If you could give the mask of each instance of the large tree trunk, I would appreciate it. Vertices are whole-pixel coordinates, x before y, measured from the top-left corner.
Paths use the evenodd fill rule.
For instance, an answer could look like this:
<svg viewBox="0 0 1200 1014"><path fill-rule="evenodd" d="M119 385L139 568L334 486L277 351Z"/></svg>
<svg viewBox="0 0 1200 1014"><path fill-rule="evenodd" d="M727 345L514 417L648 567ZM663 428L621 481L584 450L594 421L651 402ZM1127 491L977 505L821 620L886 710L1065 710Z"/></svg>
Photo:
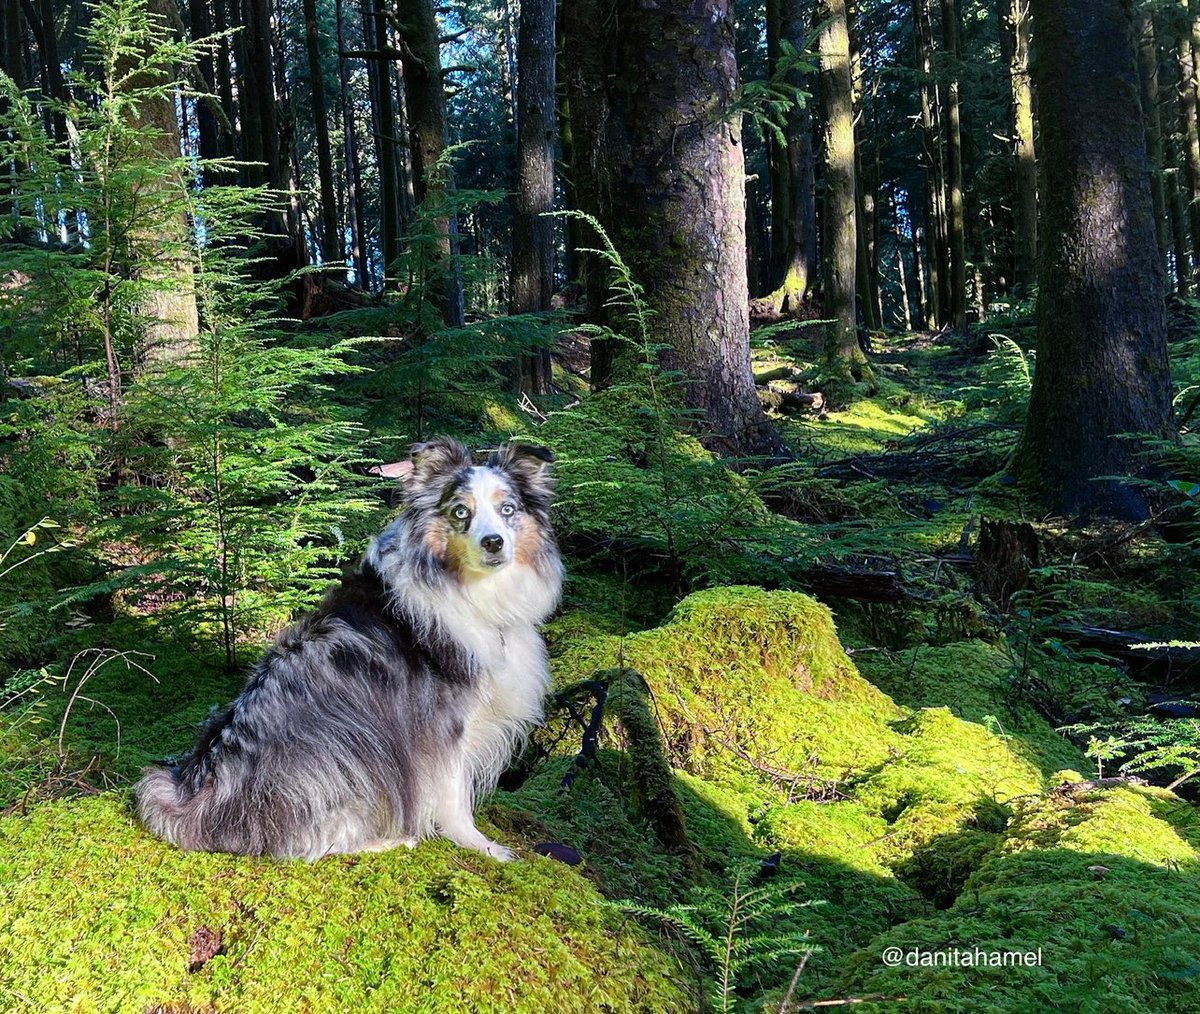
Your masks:
<svg viewBox="0 0 1200 1014"><path fill-rule="evenodd" d="M1014 463L1018 474L1031 483L1045 509L1066 514L1140 520L1149 514L1144 492L1117 477L1141 473L1137 442L1118 435L1143 432L1167 438L1172 432L1171 385L1167 352L1164 277L1156 247L1148 167L1141 117L1132 7L1126 0L1033 0L1032 8L1039 51L1036 74L1039 95L1044 179L1043 257L1039 287L1037 367L1025 432Z"/></svg>
<svg viewBox="0 0 1200 1014"><path fill-rule="evenodd" d="M139 311L152 322L147 328L143 352L146 363L153 365L186 359L198 350L199 322L194 278L192 233L181 209L173 215L134 224L135 271L147 285ZM185 184L178 171L181 152L179 131L173 95L145 97L137 104L133 119L147 164L176 168L154 184L155 188L182 188ZM171 26L179 20L173 0L150 0L147 6L161 39L172 36ZM164 83L158 75L136 74L128 81L131 88L153 88ZM132 63L119 69L125 74L136 70Z"/></svg>
<svg viewBox="0 0 1200 1014"><path fill-rule="evenodd" d="M856 215L854 125L849 36L845 0L820 0L816 19L823 27L819 39L820 69L820 97L824 113L825 191L823 219L824 316L832 321L826 328L824 356L835 385L852 380L870 379L870 368L858 343L856 313L857 226ZM834 400L840 400L844 392L836 392Z"/></svg>
<svg viewBox="0 0 1200 1014"><path fill-rule="evenodd" d="M1015 165L1014 244L1014 281L1017 297L1026 297L1031 293L1037 274L1037 174L1034 140L1033 88L1029 62L1031 23L1028 0L1001 0L1002 29L1010 56L1010 80L1011 84Z"/></svg>
<svg viewBox="0 0 1200 1014"><path fill-rule="evenodd" d="M730 112L738 84L730 0L666 0L652 5L638 0L620 0L617 15L618 32L607 134L613 159L612 200L603 217L621 252L627 257L654 313L653 334L665 344L664 364L682 373L687 403L703 412L709 446L730 454L777 453L783 448L763 413L754 384L750 358L744 193L745 177L739 122Z"/></svg>
<svg viewBox="0 0 1200 1014"><path fill-rule="evenodd" d="M325 263L342 261L343 243L338 219L324 77L320 48L320 39L315 0L303 0L307 56L312 88L313 113L317 147L319 185L321 205L323 252Z"/></svg>
<svg viewBox="0 0 1200 1014"><path fill-rule="evenodd" d="M963 165L960 114L959 54L958 39L958 12L955 0L942 0L942 25L943 43L949 66L946 107L948 228L950 271L949 294L950 326L961 331L966 325L967 293L966 234L963 185Z"/></svg>
<svg viewBox="0 0 1200 1014"><path fill-rule="evenodd" d="M431 235L430 254L427 260L434 286L435 298L443 319L449 326L462 326L463 308L458 276L452 260L450 211L449 207L450 171L443 158L447 143L445 97L439 55L439 34L432 0L403 0L397 5L403 40L403 66L416 200L425 206L424 226Z"/></svg>
<svg viewBox="0 0 1200 1014"><path fill-rule="evenodd" d="M520 14L517 63L517 186L514 220L511 312L518 314L549 310L553 283L554 251L554 221L548 215L554 209L554 148L556 129L555 65L555 0L523 0ZM551 389L551 354L548 349L521 358L518 390L532 394L545 394Z"/></svg>

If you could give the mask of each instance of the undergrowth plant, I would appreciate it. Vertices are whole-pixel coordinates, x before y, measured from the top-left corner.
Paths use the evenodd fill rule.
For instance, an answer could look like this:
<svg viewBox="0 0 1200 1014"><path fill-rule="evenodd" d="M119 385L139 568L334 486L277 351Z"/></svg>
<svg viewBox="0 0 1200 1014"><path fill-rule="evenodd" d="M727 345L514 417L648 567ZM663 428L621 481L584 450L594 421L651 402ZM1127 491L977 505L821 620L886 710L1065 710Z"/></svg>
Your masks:
<svg viewBox="0 0 1200 1014"><path fill-rule="evenodd" d="M276 196L261 189L200 185L212 163L183 158L172 135L143 114L150 107L173 106L205 43L181 41L138 0L108 0L93 7L85 35L90 71L73 73L71 103L48 106L68 120L70 141L60 146L43 129L42 109L8 82L0 155L16 167L16 216L8 225L11 241L0 250L0 273L21 283L3 288L0 357L7 375L25 379L25 397L7 402L0 432L0 458L20 463L26 503L9 498L17 515L66 488L81 504L62 517L85 553L91 573L68 590L24 596L8 605L14 618L67 614L103 596L134 612L164 612L185 635L210 634L230 666L246 633L272 627L317 596L344 557L357 551L382 503L364 493L364 432L329 397L329 382L356 369L348 361L354 341L295 341L296 325L285 317L283 285L256 281L248 252Z"/></svg>
<svg viewBox="0 0 1200 1014"><path fill-rule="evenodd" d="M694 889L692 901L659 909L626 899L609 904L673 934L697 955L715 980L716 989L708 999L713 1010L728 1014L744 1007L742 993L761 996L764 985L776 985L786 980L794 965L822 949L812 941L807 931L794 928L797 913L826 903L819 900L795 901L795 894L806 885L798 880L762 882L762 866L743 864L732 870L732 879L723 887L704 886Z"/></svg>

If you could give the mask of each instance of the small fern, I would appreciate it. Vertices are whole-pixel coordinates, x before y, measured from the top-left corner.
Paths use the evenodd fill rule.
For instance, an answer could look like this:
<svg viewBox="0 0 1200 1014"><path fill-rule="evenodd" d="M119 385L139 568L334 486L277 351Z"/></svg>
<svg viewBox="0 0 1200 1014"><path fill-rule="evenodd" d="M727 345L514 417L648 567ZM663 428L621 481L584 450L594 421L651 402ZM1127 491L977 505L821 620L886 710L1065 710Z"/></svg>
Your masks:
<svg viewBox="0 0 1200 1014"><path fill-rule="evenodd" d="M756 864L737 867L726 891L710 887L699 887L692 902L659 909L630 900L609 902L615 908L672 932L690 948L714 974L716 988L711 999L713 1009L726 1014L739 1008L739 990L761 989L763 977L778 979L771 971L780 962L819 952L806 930L779 928L785 916L793 916L799 910L826 904L818 899L795 903L794 894L806 885L796 880L757 884L761 869Z"/></svg>

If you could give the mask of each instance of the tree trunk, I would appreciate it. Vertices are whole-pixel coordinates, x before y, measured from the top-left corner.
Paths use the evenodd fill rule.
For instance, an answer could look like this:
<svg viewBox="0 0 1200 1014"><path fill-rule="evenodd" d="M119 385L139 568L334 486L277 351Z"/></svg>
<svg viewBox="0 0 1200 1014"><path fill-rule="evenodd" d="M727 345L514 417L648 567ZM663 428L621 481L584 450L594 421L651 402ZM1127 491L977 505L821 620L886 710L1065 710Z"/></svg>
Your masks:
<svg viewBox="0 0 1200 1014"><path fill-rule="evenodd" d="M1169 218L1164 179L1165 166L1162 119L1159 106L1158 59L1156 36L1153 19L1145 8L1138 8L1136 18L1142 110L1147 150L1151 172L1151 192L1157 242L1163 263L1167 265L1170 251Z"/></svg>
<svg viewBox="0 0 1200 1014"><path fill-rule="evenodd" d="M389 272L393 271L400 256L399 186L395 151L399 134L393 96L391 60L385 57L368 57L366 61L370 96L371 120L375 142L376 168L379 180L380 222L380 246L383 264L383 285L388 286ZM360 0L364 42L368 52L379 52L387 47L386 23L382 8L375 6L375 0Z"/></svg>
<svg viewBox="0 0 1200 1014"><path fill-rule="evenodd" d="M1177 168L1165 174L1166 192L1169 210L1176 289L1177 294L1186 298L1190 292L1191 271L1189 261L1189 250L1186 201L1179 177L1181 173Z"/></svg>
<svg viewBox="0 0 1200 1014"><path fill-rule="evenodd" d="M152 323L146 329L144 356L150 366L186 359L198 350L199 322L193 270L191 230L182 211L171 218L135 223L136 272L149 286L139 309ZM174 169L153 187L181 188L185 185L177 170L182 154L174 98L171 94L142 98L132 119L149 163ZM147 8L162 38L169 38L173 33L170 27L179 18L173 0L149 0ZM130 88L150 88L164 83L159 77L139 74L130 79ZM131 62L123 73L135 70Z"/></svg>
<svg viewBox="0 0 1200 1014"><path fill-rule="evenodd" d="M780 279L778 289L769 297L779 314L796 313L814 288L817 259L817 240L814 156L812 142L812 119L810 106L806 103L794 106L787 112L784 147L773 144L772 181L772 255L774 278ZM807 37L806 5L800 0L772 0L771 7L777 8L777 33L798 51L803 50ZM794 88L803 89L807 86L806 76L797 71L790 71L785 82Z"/></svg>
<svg viewBox="0 0 1200 1014"><path fill-rule="evenodd" d="M927 0L912 0L912 8L917 61L920 78L920 102L926 174L926 240L929 256L929 298L925 325L936 330L946 318L944 311L949 285L949 269L946 237L945 188L937 85L933 72L932 39Z"/></svg>
<svg viewBox="0 0 1200 1014"><path fill-rule="evenodd" d="M893 231L898 269L901 302L902 320L906 331L911 332L914 325L912 306L911 290L904 246L904 237L900 219L898 198L893 194L891 203L893 223Z"/></svg>
<svg viewBox="0 0 1200 1014"><path fill-rule="evenodd" d="M1198 130L1196 68L1192 45L1192 32L1188 30L1183 32L1178 43L1178 57L1180 77L1179 99L1185 175L1187 186L1187 203L1192 245L1192 263L1195 270L1200 272L1200 128ZM1184 9L1188 10L1189 0L1180 0ZM1200 5L1200 0L1193 1Z"/></svg>
<svg viewBox="0 0 1200 1014"><path fill-rule="evenodd" d="M750 360L744 193L745 175L738 118L729 115L738 87L730 0L666 0L652 5L641 0L620 0L617 19L618 35L610 94L607 136L613 160L612 196L603 219L622 254L627 257L654 314L654 336L665 344L664 365L681 373L688 404L703 413L708 444L724 454L779 453L783 448L763 412L755 389Z"/></svg>
<svg viewBox="0 0 1200 1014"><path fill-rule="evenodd" d="M948 172L947 187L950 275L949 307L951 327L959 331L966 328L967 295L966 232L964 207L960 101L958 29L958 12L956 0L942 0L942 23L943 43L949 66L947 93L947 112L946 127Z"/></svg>
<svg viewBox="0 0 1200 1014"><path fill-rule="evenodd" d="M1172 433L1171 382L1167 351L1164 276L1156 248L1147 158L1141 116L1132 6L1124 0L1032 0L1039 51L1036 74L1039 97L1044 174L1043 256L1038 299L1038 358L1026 429L1016 455L1015 470L1030 483L1045 509L1069 515L1102 516L1138 521L1149 515L1144 491L1114 476L1136 475L1146 467L1137 460L1138 442L1117 435L1144 432L1165 438Z"/></svg>
<svg viewBox="0 0 1200 1014"><path fill-rule="evenodd" d="M1030 30L1029 0L1002 0L1001 10L1002 28L1009 41L1015 166L1014 243L1014 282L1017 298L1029 297L1037 276L1037 173L1034 140L1033 90L1029 64Z"/></svg>
<svg viewBox="0 0 1200 1014"><path fill-rule="evenodd" d="M554 210L554 151L556 128L555 67L555 0L522 0L518 38L517 135L517 187L514 213L511 312L516 314L550 310L554 263L554 220L547 216ZM531 394L546 394L551 388L551 352L549 348L521 358L518 390Z"/></svg>
<svg viewBox="0 0 1200 1014"><path fill-rule="evenodd" d="M320 39L316 9L316 0L303 0L308 65L311 80L314 126L318 158L318 171L321 208L323 252L325 263L341 262L343 256L343 243L338 219L324 77L320 48Z"/></svg>
<svg viewBox="0 0 1200 1014"><path fill-rule="evenodd" d="M868 186L862 169L866 116L863 98L864 79L856 32L856 5L848 0L846 5L847 27L850 49L853 120L855 128L856 273L856 285L858 308L862 314L864 327L869 331L878 331L882 328L878 309L877 282L874 274L872 237L874 212L874 194Z"/></svg>
<svg viewBox="0 0 1200 1014"><path fill-rule="evenodd" d="M569 207L600 219L611 202L610 187L612 176L605 136L609 110L608 92L609 70L606 55L615 49L610 0L563 0L560 6L562 23L563 89L570 117L564 122L564 155L568 157L567 175L573 200ZM593 254L579 254L576 271L584 287L588 321L596 326L606 323L607 273L604 264ZM610 383L616 350L611 339L595 338L591 339L590 378L593 388L601 388ZM577 229L574 250L595 245L583 229Z"/></svg>
<svg viewBox="0 0 1200 1014"><path fill-rule="evenodd" d="M432 0L401 0L397 8L403 36L403 70L413 166L415 197L424 210L424 226L432 240L427 261L436 301L444 321L448 326L462 326L463 312L457 273L453 262L449 203L450 171L443 158L447 143L445 97L440 62L438 29Z"/></svg>
<svg viewBox="0 0 1200 1014"><path fill-rule="evenodd" d="M371 287L371 282L363 205L362 179L358 153L357 131L353 112L354 106L345 60L340 55L345 49L343 0L336 0L335 14L339 60L339 103L343 126L344 157L347 168L348 188L346 217L351 225L351 257L358 287L368 291Z"/></svg>
<svg viewBox="0 0 1200 1014"><path fill-rule="evenodd" d="M824 353L833 387L844 388L850 380L872 380L870 368L858 342L856 312L857 227L855 181L855 152L849 36L845 0L819 0L817 20L823 27L819 38L821 101L824 113L825 191L823 216L824 316L833 322L827 325ZM834 401L842 400L848 392L840 389L832 395Z"/></svg>

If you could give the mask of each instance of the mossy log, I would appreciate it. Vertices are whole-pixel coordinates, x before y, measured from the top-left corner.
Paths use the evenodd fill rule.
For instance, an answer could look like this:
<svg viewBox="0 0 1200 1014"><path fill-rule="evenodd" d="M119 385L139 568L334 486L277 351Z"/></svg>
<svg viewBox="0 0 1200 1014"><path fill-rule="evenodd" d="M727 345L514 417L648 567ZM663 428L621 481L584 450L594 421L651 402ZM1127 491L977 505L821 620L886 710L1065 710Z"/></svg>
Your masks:
<svg viewBox="0 0 1200 1014"><path fill-rule="evenodd" d="M607 708L609 715L619 723L634 776L634 805L654 828L656 837L666 852L683 856L690 867L698 866L699 857L687 834L684 810L674 788L672 768L668 760L660 728L653 712L652 694L644 677L633 669L608 669L597 677L608 684Z"/></svg>

